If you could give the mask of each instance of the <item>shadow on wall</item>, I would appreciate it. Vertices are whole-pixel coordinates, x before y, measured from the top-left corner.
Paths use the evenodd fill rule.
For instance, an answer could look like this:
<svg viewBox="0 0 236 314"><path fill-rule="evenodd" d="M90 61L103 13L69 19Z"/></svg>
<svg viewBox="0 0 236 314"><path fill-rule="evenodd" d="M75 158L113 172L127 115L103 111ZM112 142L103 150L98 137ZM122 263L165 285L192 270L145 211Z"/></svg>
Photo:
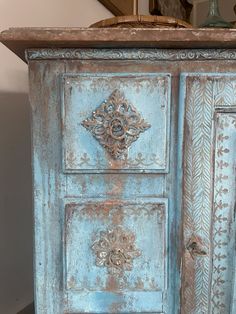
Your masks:
<svg viewBox="0 0 236 314"><path fill-rule="evenodd" d="M33 299L32 248L33 239L32 208L31 150L30 129L30 107L27 94L0 93L0 250L1 254L0 263L0 313L9 314L14 314L30 303Z"/></svg>

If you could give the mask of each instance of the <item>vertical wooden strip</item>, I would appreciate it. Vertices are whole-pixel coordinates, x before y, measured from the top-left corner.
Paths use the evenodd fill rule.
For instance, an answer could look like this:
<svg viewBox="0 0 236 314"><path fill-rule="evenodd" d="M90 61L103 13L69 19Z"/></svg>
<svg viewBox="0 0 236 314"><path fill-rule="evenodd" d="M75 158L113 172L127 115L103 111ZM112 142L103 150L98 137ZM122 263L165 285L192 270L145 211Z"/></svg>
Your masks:
<svg viewBox="0 0 236 314"><path fill-rule="evenodd" d="M211 294L211 313L217 314L223 313L231 313L233 296L233 288L235 260L235 220L234 216L235 198L235 168L236 160L235 156L236 128L236 113L218 113L216 116L216 128L215 151L215 166L214 189L214 200L213 223L212 233L213 253L212 287Z"/></svg>
<svg viewBox="0 0 236 314"><path fill-rule="evenodd" d="M209 254L210 250L210 228L211 206L211 183L212 179L211 174L211 158L212 153L211 148L211 126L212 104L212 86L211 81L201 80L197 78L187 77L186 82L186 90L185 129L184 169L183 194L183 219L184 241L185 251L183 257L183 290L182 313L196 313L197 308L201 313L207 313L208 307L208 297L210 277L210 258ZM187 249L187 247L191 241L198 241L202 248L206 254L205 256L192 256Z"/></svg>
<svg viewBox="0 0 236 314"><path fill-rule="evenodd" d="M29 62L30 94L30 100L32 108L32 136L33 158L34 209L34 227L35 237L34 260L35 282L35 304L36 312L42 314L55 314L63 312L62 295L62 234L61 230L63 217L62 212L61 199L61 195L63 187L63 181L61 177L61 155L60 151L61 141L60 110L59 79L59 74L64 72L64 66L63 62L36 62Z"/></svg>
<svg viewBox="0 0 236 314"><path fill-rule="evenodd" d="M228 110L235 108L236 102L235 91L235 76L224 74L186 74L181 87L185 90L185 131L184 160L183 167L184 171L183 188L183 220L184 246L182 276L182 313L208 313L221 314L223 308L229 308L231 291L232 287L229 285L225 287L227 298L223 298L224 293L219 290L214 288L215 282L214 276L216 272L220 270L216 264L218 259L223 259L222 253L217 254L216 247L219 243L223 244L225 235L228 231L221 226L218 229L211 219L216 217L213 210L213 192L214 188L213 183L214 167L213 158L214 148L213 141L214 137L213 118L215 110L226 108ZM212 300L210 296L210 290L216 298L221 299L221 304L216 308L211 309ZM196 241L199 249L197 254L188 249L190 241ZM224 174L215 174L215 180L223 180ZM228 279L234 273L228 269L227 273ZM224 279L216 280L217 285L224 283ZM220 207L226 208L228 203L224 203L220 202ZM222 148L222 154L227 153L228 148ZM232 244L228 244L226 249L230 252ZM233 226L228 226L228 230L233 230ZM221 215L220 220L225 218Z"/></svg>

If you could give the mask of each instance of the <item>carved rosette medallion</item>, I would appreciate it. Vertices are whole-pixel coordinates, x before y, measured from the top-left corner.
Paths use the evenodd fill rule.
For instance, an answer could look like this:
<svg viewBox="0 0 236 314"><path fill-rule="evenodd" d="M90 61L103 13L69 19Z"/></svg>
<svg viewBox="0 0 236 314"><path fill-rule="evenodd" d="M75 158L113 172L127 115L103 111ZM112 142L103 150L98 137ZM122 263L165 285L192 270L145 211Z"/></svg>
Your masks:
<svg viewBox="0 0 236 314"><path fill-rule="evenodd" d="M140 134L150 128L150 124L144 121L140 114L132 104L130 104L121 91L115 90L107 100L106 100L93 112L91 117L83 121L82 125L92 133L92 134L99 142L110 154L115 159L121 159L127 156L127 150L133 142L137 140Z"/></svg>
<svg viewBox="0 0 236 314"><path fill-rule="evenodd" d="M102 267L107 267L109 274L114 275L120 276L126 271L131 271L133 264L133 259L139 257L141 253L135 246L134 242L135 240L135 235L129 231L125 231L119 226L115 228L105 231L100 231L100 238L93 243L92 249L96 255L96 265Z"/></svg>

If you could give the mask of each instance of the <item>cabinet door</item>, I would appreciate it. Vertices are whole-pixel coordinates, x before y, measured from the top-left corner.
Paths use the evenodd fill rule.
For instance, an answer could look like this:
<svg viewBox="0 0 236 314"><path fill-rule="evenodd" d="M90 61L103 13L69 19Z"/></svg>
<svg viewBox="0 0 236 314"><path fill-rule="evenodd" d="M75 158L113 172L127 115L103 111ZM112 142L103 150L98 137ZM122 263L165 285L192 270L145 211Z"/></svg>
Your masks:
<svg viewBox="0 0 236 314"><path fill-rule="evenodd" d="M228 74L206 74L182 74L181 79L181 92L180 103L181 107L180 136L183 141L183 160L179 162L183 167L183 186L182 205L183 235L184 245L182 275L182 313L220 313L232 313L235 275L235 205L236 197L235 193L236 187L235 181L236 149L236 76Z"/></svg>
<svg viewBox="0 0 236 314"><path fill-rule="evenodd" d="M65 223L64 250L64 271L65 301L68 313L131 313L140 312L163 313L163 293L166 288L166 275L167 259L165 255L167 248L167 237L166 233L168 217L168 207L166 199L124 201L78 200L66 200L65 211L66 216Z"/></svg>
<svg viewBox="0 0 236 314"><path fill-rule="evenodd" d="M148 186L152 179L164 191L163 179L169 171L170 83L170 75L161 73L67 73L62 76L62 114L63 136L62 170L67 179L67 189L64 204L65 219L64 223L63 274L65 313L163 313L166 306L168 244L168 199L162 195L152 198ZM79 194L78 185L90 178L90 187L85 182L83 195ZM96 176L96 180L91 181L91 175ZM132 187L127 181L132 182Z"/></svg>
<svg viewBox="0 0 236 314"><path fill-rule="evenodd" d="M34 182L35 234L35 269L36 305L37 313L44 314L86 313L95 314L121 313L176 313L178 309L179 273L178 248L176 198L176 148L177 135L176 106L171 106L172 75L161 71L149 72L154 70L149 63L125 61L114 62L110 61L93 63L85 61L62 62L63 61L34 61L30 65L31 102L33 109L33 142ZM176 102L176 93L172 98Z"/></svg>

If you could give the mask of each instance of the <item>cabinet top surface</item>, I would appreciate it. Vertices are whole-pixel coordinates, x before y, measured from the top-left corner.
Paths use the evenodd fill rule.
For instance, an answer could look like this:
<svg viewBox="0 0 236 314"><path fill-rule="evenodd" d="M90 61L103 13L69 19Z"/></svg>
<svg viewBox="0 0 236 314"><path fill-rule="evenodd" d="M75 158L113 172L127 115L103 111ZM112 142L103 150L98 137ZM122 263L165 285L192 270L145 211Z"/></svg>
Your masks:
<svg viewBox="0 0 236 314"><path fill-rule="evenodd" d="M25 50L29 48L118 48L168 48L236 48L236 29L227 30L221 29L144 29L128 29L90 28L11 28L0 33L0 41L22 59L25 61Z"/></svg>

